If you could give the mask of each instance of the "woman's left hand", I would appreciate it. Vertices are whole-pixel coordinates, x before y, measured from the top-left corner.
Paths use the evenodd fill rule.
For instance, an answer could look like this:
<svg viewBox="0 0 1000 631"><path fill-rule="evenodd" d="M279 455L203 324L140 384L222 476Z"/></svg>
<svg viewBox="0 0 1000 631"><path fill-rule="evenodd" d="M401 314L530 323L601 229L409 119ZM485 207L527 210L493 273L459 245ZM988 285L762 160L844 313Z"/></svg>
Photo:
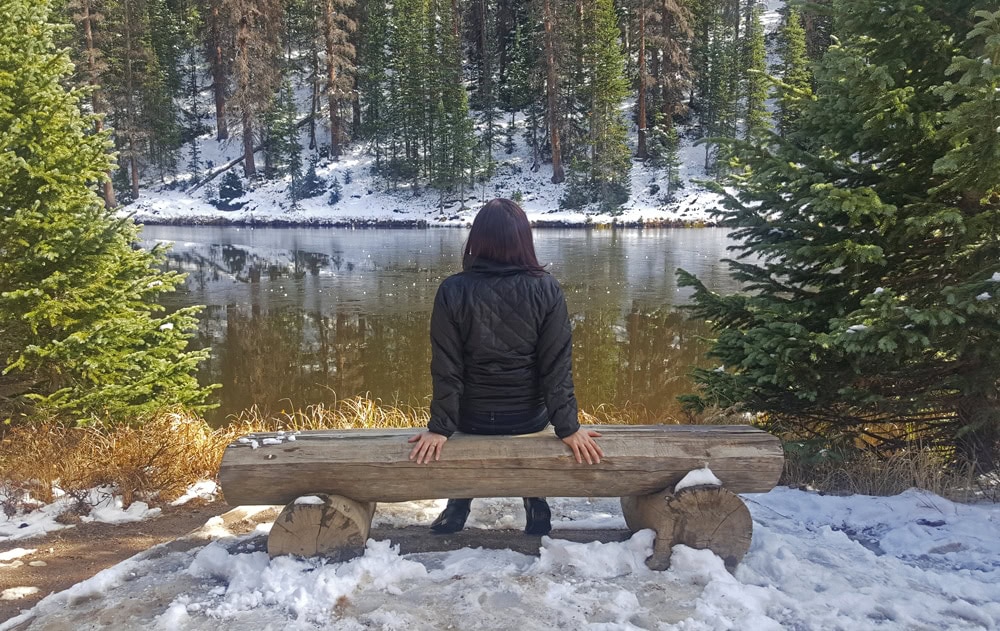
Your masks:
<svg viewBox="0 0 1000 631"><path fill-rule="evenodd" d="M412 437L407 441L410 443L417 443L410 452L409 459L415 460L417 464L423 464L428 463L432 460L439 460L442 448L448 438L443 435L428 431L426 431Z"/></svg>

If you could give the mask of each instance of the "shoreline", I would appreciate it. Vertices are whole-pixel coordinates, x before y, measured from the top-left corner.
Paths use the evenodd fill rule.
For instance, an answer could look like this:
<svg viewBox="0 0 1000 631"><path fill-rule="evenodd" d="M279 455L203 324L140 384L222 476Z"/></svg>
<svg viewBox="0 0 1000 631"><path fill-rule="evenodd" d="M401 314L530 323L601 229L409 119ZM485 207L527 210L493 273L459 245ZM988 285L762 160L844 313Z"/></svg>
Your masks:
<svg viewBox="0 0 1000 631"><path fill-rule="evenodd" d="M176 217L153 218L132 216L135 223L140 225L193 227L206 226L218 227L281 228L341 228L364 229L408 229L469 228L472 219L449 218L446 222L438 222L421 219L339 219L312 218L295 221L278 218L268 218L256 219L252 217L229 218L223 217ZM561 220L530 220L532 228L551 229L615 229L619 228L680 229L716 228L721 227L717 222L696 220L665 220L619 221L614 219L609 222L604 221L584 222Z"/></svg>

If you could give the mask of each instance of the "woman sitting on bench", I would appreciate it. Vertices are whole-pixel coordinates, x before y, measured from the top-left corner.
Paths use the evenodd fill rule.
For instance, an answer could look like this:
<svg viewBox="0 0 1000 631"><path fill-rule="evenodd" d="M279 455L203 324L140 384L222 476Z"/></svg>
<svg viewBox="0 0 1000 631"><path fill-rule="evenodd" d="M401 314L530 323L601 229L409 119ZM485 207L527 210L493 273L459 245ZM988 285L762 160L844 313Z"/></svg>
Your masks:
<svg viewBox="0 0 1000 631"><path fill-rule="evenodd" d="M513 200L492 199L477 214L463 252L463 271L444 280L437 291L431 321L433 395L428 430L409 439L415 443L409 458L421 464L439 459L446 440L456 431L475 434L510 435L539 432L551 422L558 437L571 448L577 462L599 463L603 453L594 439L599 432L580 429L571 371L571 331L564 294L558 282L537 262L530 225L524 212ZM463 530L472 499L450 499L444 512L431 524L431 531L441 534ZM551 513L545 498L525 498L526 534L543 535L551 531Z"/></svg>

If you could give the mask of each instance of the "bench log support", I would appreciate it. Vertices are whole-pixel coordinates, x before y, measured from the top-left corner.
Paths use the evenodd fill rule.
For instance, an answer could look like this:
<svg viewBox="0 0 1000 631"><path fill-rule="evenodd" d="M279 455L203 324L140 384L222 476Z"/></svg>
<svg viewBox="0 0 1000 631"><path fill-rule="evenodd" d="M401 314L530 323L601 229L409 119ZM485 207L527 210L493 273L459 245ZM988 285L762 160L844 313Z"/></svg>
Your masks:
<svg viewBox="0 0 1000 631"><path fill-rule="evenodd" d="M621 504L627 525L633 533L646 528L656 531L653 553L645 563L653 570L668 569L673 545L683 544L696 549L708 549L722 558L731 573L749 550L752 532L752 519L748 509L738 496L725 488L716 486L696 486L683 489L676 494L669 490L647 495L622 497Z"/></svg>
<svg viewBox="0 0 1000 631"><path fill-rule="evenodd" d="M323 503L290 503L284 508L275 521L268 537L268 553L271 558L287 554L302 556L323 556L337 562L345 561L363 554L370 530L376 504L372 502L360 502L337 495L318 494L313 496Z"/></svg>
<svg viewBox="0 0 1000 631"><path fill-rule="evenodd" d="M413 446L407 441L419 429L329 430L251 434L227 447L218 476L227 502L232 505L288 504L274 525L268 543L270 554L320 555L343 560L364 550L375 503L458 497L620 497L627 523L632 532L649 527L658 534L653 554L646 564L655 569L667 568L672 546L681 543L694 548L711 549L733 570L749 549L752 524L749 512L736 493L768 492L776 485L783 467L783 451L778 438L749 426L587 426L604 434L599 440L605 455L599 465L577 464L568 448L549 429L537 434L514 436L479 436L456 434L446 444L440 461L419 465L407 458ZM672 489L689 471L708 466L726 487L694 487L672 494ZM299 496L321 496L322 503L294 503Z"/></svg>

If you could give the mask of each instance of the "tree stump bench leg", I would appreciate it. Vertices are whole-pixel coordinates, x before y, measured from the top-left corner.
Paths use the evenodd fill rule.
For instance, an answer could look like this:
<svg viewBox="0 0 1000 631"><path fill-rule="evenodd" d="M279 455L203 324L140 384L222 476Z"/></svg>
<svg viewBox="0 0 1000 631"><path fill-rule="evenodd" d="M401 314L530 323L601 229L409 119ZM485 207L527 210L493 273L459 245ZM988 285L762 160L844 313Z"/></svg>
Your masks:
<svg viewBox="0 0 1000 631"><path fill-rule="evenodd" d="M363 554L376 504L372 502L360 502L337 495L314 494L318 501L303 502L301 498L285 506L275 521L268 537L268 553L271 558L286 554L305 556L321 555L338 562L348 560Z"/></svg>
<svg viewBox="0 0 1000 631"><path fill-rule="evenodd" d="M696 549L709 549L723 559L728 570L732 573L749 549L752 531L752 520L748 509L738 496L724 488L716 486L697 486L683 489L675 495L669 489L649 495L622 497L621 502L627 525L632 532L648 528L656 532L653 554L645 562L653 570L666 570L669 566L672 547L680 543Z"/></svg>

